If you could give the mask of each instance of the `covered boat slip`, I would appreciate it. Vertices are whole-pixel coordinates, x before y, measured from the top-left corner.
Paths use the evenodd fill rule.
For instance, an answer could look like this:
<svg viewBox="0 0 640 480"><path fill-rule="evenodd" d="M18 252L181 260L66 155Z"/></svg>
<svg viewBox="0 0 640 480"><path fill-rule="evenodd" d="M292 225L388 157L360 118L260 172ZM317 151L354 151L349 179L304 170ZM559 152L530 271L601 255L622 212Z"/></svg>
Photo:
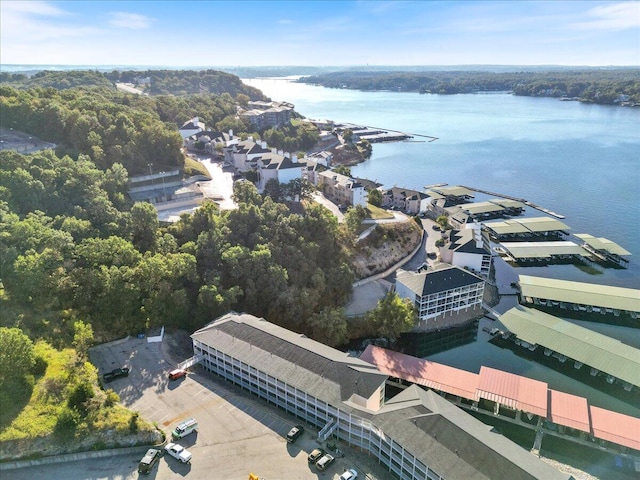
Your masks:
<svg viewBox="0 0 640 480"><path fill-rule="evenodd" d="M627 415L591 406L586 398L550 389L547 383L495 369L483 366L478 374L451 367L372 345L369 345L361 355L360 359L373 364L383 373L397 379L421 385L466 401L466 405L456 400L455 404L487 415L503 417L500 411L500 405L526 414L533 414L556 425L573 429L579 432L629 448L640 450L640 419ZM495 402L498 412L482 409L477 402L482 399ZM581 436L556 434L567 439L580 442L584 441ZM528 428L538 428L534 424L515 421ZM548 433L554 433L552 428Z"/></svg>
<svg viewBox="0 0 640 480"><path fill-rule="evenodd" d="M628 263L630 261L626 257L630 256L631 253L616 243L603 237L597 238L589 234L575 234L575 236L584 242L582 246L587 250L603 260L612 262L616 264L624 266L624 263Z"/></svg>
<svg viewBox="0 0 640 480"><path fill-rule="evenodd" d="M568 260L572 260L582 258L591 259L592 255L579 245L569 241L548 241L546 242L502 242L501 245L504 250L511 261L518 263L525 262L546 262Z"/></svg>
<svg viewBox="0 0 640 480"><path fill-rule="evenodd" d="M636 349L617 340L537 310L521 306L516 306L501 315L499 320L518 340L523 341L530 345L538 345L545 348L545 354L556 352L566 359L571 359L579 365L583 364L592 368L592 374L603 373L607 376L608 381L612 383L617 379L625 384L625 389L629 390L634 387L640 388L640 350Z"/></svg>
<svg viewBox="0 0 640 480"><path fill-rule="evenodd" d="M570 229L565 223L553 218L547 217L534 217L528 218L511 219L502 221L488 222L483 223L483 227L488 230L492 235L498 239L510 238L514 239L523 238L529 238L552 235L555 236L567 234Z"/></svg>
<svg viewBox="0 0 640 480"><path fill-rule="evenodd" d="M627 288L562 280L524 275L519 275L519 285L522 299L529 303L537 303L541 300L582 306L590 306L605 310L627 312L633 316L640 316L640 290Z"/></svg>

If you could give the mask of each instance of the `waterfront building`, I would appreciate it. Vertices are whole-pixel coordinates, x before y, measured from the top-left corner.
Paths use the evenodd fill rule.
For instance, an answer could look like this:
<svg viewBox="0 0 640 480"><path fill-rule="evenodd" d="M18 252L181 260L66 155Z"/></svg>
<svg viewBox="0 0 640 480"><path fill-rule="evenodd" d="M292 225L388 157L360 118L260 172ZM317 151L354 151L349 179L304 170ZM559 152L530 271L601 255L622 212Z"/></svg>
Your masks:
<svg viewBox="0 0 640 480"><path fill-rule="evenodd" d="M268 128L289 124L291 119L291 115L294 109L294 105L287 102L274 102L252 101L247 103L250 109L241 113L240 116L248 122L252 128L261 131Z"/></svg>
<svg viewBox="0 0 640 480"><path fill-rule="evenodd" d="M640 327L640 290L627 288L562 280L524 275L520 275L518 283L521 305L530 305L536 308L571 316L578 315L580 319L600 321L608 323L622 323L629 326Z"/></svg>
<svg viewBox="0 0 640 480"><path fill-rule="evenodd" d="M421 357L430 355L472 342L477 339L478 319L483 316L482 301L485 283L483 279L462 268L441 263L436 269L417 272L397 270L395 290L399 297L408 299L414 304L419 320L413 330L402 334L399 340L402 349L408 353Z"/></svg>
<svg viewBox="0 0 640 480"><path fill-rule="evenodd" d="M428 210L430 204L431 198L428 194L409 189L394 187L383 191L382 202L382 208L394 208L403 211L407 213L416 215L424 213Z"/></svg>
<svg viewBox="0 0 640 480"><path fill-rule="evenodd" d="M593 256L583 248L573 242L567 241L548 241L544 242L501 242L499 251L507 257L507 260L516 264L538 264L561 263L570 263L590 260Z"/></svg>
<svg viewBox="0 0 640 480"><path fill-rule="evenodd" d="M481 235L480 224L473 224L462 230L453 230L449 231L449 238L450 242L446 245L440 248L440 255L443 262L465 269L484 278L489 278L492 263L491 260L491 252L485 248Z"/></svg>
<svg viewBox="0 0 640 480"><path fill-rule="evenodd" d="M533 351L539 348L543 349L544 356L557 358L560 363L573 362L574 369L588 368L592 377L604 376L609 384L619 383L628 391L640 388L640 350L609 337L538 310L519 305L512 308L500 316L499 320L511 334L505 336L523 348Z"/></svg>
<svg viewBox="0 0 640 480"><path fill-rule="evenodd" d="M370 363L248 314L229 313L192 334L195 357L205 369L250 392L265 401L290 413L318 430L318 441L323 442L332 436L368 453L400 479L431 480L454 479L485 480L489 478L569 480L571 476L558 471L434 393L413 386L393 396L386 395L387 375Z"/></svg>
<svg viewBox="0 0 640 480"><path fill-rule="evenodd" d="M297 158L295 154L291 156L287 151L282 154L270 152L258 157L256 162L258 177L258 189L261 193L269 180L273 179L282 184L286 184L296 179L302 179L307 166L306 162Z"/></svg>
<svg viewBox="0 0 640 480"><path fill-rule="evenodd" d="M317 179L317 185L328 199L337 204L341 204L347 206L355 206L359 205L366 208L368 198L368 194L363 186L355 180L344 175L339 174L331 170L327 170L319 173L315 178Z"/></svg>

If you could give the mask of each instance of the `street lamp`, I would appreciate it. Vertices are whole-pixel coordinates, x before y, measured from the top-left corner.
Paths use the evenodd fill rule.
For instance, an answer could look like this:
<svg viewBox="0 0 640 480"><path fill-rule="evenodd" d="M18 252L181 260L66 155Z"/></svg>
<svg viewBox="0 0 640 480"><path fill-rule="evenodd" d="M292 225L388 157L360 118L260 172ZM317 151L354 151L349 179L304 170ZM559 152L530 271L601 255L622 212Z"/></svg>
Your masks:
<svg viewBox="0 0 640 480"><path fill-rule="evenodd" d="M148 163L149 170L152 183L153 186L153 178L152 169L153 163Z"/></svg>
<svg viewBox="0 0 640 480"><path fill-rule="evenodd" d="M163 176L161 177L162 181L163 193L163 197L166 201L166 196L165 185L164 176L165 172L163 171L159 173Z"/></svg>

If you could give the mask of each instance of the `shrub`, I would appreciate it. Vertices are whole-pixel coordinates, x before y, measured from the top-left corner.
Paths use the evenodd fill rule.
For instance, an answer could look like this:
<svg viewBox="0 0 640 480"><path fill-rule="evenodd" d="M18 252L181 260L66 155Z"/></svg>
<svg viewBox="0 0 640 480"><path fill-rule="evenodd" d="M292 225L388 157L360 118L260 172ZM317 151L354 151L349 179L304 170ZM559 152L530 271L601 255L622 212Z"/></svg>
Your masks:
<svg viewBox="0 0 640 480"><path fill-rule="evenodd" d="M73 409L67 407L62 410L57 419L54 431L55 435L62 439L72 438L80 422L80 414Z"/></svg>

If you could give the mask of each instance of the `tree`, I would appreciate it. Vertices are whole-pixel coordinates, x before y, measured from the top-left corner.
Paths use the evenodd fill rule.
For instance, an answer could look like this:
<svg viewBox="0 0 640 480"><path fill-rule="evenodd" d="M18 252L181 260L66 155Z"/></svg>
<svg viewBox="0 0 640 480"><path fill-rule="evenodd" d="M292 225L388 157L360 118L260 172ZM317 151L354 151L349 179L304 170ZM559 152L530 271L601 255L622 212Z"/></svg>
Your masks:
<svg viewBox="0 0 640 480"><path fill-rule="evenodd" d="M34 346L32 341L19 328L15 328L0 327L0 387L4 385L6 380L15 379L20 379L25 376L35 364Z"/></svg>
<svg viewBox="0 0 640 480"><path fill-rule="evenodd" d="M84 360L88 359L88 349L93 345L94 341L93 329L91 325L79 320L79 321L74 322L74 332L73 345L80 360Z"/></svg>
<svg viewBox="0 0 640 480"><path fill-rule="evenodd" d="M348 340L347 321L344 309L340 308L325 308L320 312L312 315L306 322L311 337L316 340L331 346L336 346L344 344Z"/></svg>
<svg viewBox="0 0 640 480"><path fill-rule="evenodd" d="M373 205L377 207L380 207L382 203L382 192L377 189L373 189L368 191L368 202Z"/></svg>
<svg viewBox="0 0 640 480"><path fill-rule="evenodd" d="M396 293L389 291L378 303L375 308L367 313L365 317L375 328L376 334L389 339L393 342L401 333L409 331L413 328L417 321L417 315L414 307L410 300L406 299L401 299Z"/></svg>
<svg viewBox="0 0 640 480"><path fill-rule="evenodd" d="M131 212L131 224L132 240L135 246L142 252L151 251L155 248L158 235L158 228L159 224L155 208L150 204L146 202L140 202L133 205Z"/></svg>
<svg viewBox="0 0 640 480"><path fill-rule="evenodd" d="M267 180L265 185L263 195L271 197L274 202L280 202L283 195L282 189L283 190L282 186L278 180L274 178Z"/></svg>
<svg viewBox="0 0 640 480"><path fill-rule="evenodd" d="M350 232L355 233L366 217L366 210L360 204L355 207L350 207L347 211L345 215L345 223Z"/></svg>
<svg viewBox="0 0 640 480"><path fill-rule="evenodd" d="M448 225L448 217L445 215L441 215L437 217L436 222L437 223L438 223L443 231L447 229Z"/></svg>

